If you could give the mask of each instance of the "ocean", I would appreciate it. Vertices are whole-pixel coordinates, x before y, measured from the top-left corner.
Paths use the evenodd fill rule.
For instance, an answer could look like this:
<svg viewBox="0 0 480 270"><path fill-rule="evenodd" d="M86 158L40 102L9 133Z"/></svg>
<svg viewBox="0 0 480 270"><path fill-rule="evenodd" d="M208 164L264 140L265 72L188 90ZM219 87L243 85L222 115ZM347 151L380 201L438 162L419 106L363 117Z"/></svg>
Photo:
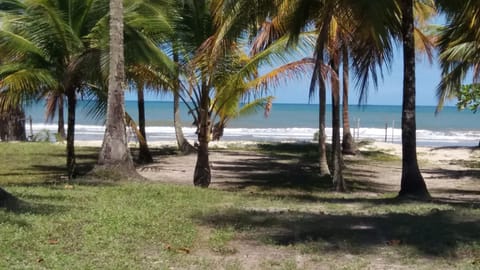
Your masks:
<svg viewBox="0 0 480 270"><path fill-rule="evenodd" d="M311 141L318 128L318 104L273 104L270 115L265 117L262 109L255 114L235 119L228 123L224 133L223 141L237 141L242 140L262 142L272 141L276 142L285 141ZM469 111L459 111L454 107L446 107L436 116L434 106L418 106L416 111L417 123L417 145L422 146L477 146L480 138L480 123L477 115ZM397 143L401 143L401 106L366 105L362 106L349 106L351 131L356 140L369 139ZM147 138L149 142L162 141L175 141L175 136L173 125L173 103L160 101L146 101ZM85 101L79 101L77 111L76 140L103 140L104 119L94 118L89 112L90 104ZM48 131L52 134L56 132L56 120L49 122L45 121L43 103L30 105L26 110L26 116L32 118L32 130L27 120L27 135ZM193 120L189 114L186 106L182 104L181 113L185 136L192 141L196 140L195 129L191 124ZM137 106L136 101L126 101L126 110L134 119L138 119ZM328 105L327 114L327 134L331 134L331 111ZM129 139L135 140L133 133L129 130Z"/></svg>

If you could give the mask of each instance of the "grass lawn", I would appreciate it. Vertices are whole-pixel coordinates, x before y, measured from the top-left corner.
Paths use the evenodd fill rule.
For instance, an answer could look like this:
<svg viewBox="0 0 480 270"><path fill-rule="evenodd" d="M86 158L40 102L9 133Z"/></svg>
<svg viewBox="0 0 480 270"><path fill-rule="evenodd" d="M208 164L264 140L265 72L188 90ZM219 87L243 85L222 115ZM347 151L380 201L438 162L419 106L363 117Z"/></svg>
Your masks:
<svg viewBox="0 0 480 270"><path fill-rule="evenodd" d="M444 202L419 202L397 201L394 193L367 195L361 191L344 194L333 193L321 185L314 189L247 189L227 191L148 182L106 182L83 180L68 184L64 182L65 146L42 143L0 143L0 186L21 200L18 207L10 209L0 208L0 269L480 269L480 210L477 204L452 204ZM300 159L311 160L312 149L308 147L271 147L263 146L256 150L269 155L297 155ZM98 148L77 148L78 160L80 172L87 172L96 160ZM376 162L391 162L390 158L374 153L366 153L366 158L374 158Z"/></svg>

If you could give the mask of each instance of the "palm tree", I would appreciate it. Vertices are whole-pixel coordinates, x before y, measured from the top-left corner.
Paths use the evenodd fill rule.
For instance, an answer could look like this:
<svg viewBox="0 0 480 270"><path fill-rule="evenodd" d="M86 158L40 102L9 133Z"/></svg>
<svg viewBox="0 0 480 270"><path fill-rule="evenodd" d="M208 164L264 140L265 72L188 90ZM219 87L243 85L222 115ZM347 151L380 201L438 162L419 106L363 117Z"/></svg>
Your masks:
<svg viewBox="0 0 480 270"><path fill-rule="evenodd" d="M66 94L68 103L67 158L68 177L74 177L75 171L74 135L75 113L77 94L89 88L85 82L92 74L99 74L99 51L95 49L84 38L100 19L99 13L92 13L91 10L102 11L103 7L100 1L88 0L90 1L70 1L66 3L62 1L51 1L47 3L39 1L31 1L23 6L23 1L18 3L23 9L19 12L4 12L2 18L2 29L0 33L2 40L0 44L3 53L8 56L8 61L3 64L0 73L8 104L16 104L34 98L44 96L48 93Z"/></svg>
<svg viewBox="0 0 480 270"><path fill-rule="evenodd" d="M343 62L342 65L342 86L343 90L342 103L342 125L343 129L342 144L342 153L344 154L355 155L358 150L355 142L351 133L350 125L349 112L349 77L349 52L347 46L343 45L341 49Z"/></svg>
<svg viewBox="0 0 480 270"><path fill-rule="evenodd" d="M439 6L446 16L446 26L440 29L438 44L440 55L440 61L442 73L442 79L438 87L437 94L439 101L437 112L439 112L447 99L456 98L462 89L462 85L468 77L468 74L473 74L473 84L478 83L480 76L480 50L478 46L480 41L478 37L480 36L478 16L480 12L480 4L475 1L447 1L443 0L438 2Z"/></svg>
<svg viewBox="0 0 480 270"><path fill-rule="evenodd" d="M173 60L176 65L175 69L174 80L172 88L173 96L173 112L174 126L177 144L178 148L182 154L189 154L195 152L196 150L188 141L185 137L183 132L181 120L180 115L180 73L180 68L179 55L174 45L173 52Z"/></svg>
<svg viewBox="0 0 480 270"><path fill-rule="evenodd" d="M216 2L218 17L217 21L223 29L220 31L224 37L241 35L246 30L248 30L257 36L253 47L255 52L263 50L269 46L278 39L288 37L289 41L286 48L290 48L296 44L305 27L312 24L313 20L308 16L304 16L307 10L319 10L318 3L295 2L259 1L252 3L249 1L235 1L221 0ZM325 119L326 111L326 84L324 80L328 73L328 69L323 58L323 52L319 54L319 48L325 45L319 42L318 37L314 54L314 66L310 88L310 98L313 98L314 92L317 86L319 90L319 158L319 172L322 177L331 175L327 162L326 147ZM295 10L299 10L306 11L300 16L296 16ZM325 39L327 35L326 31L323 35ZM259 24L261 25L260 29L256 29Z"/></svg>
<svg viewBox="0 0 480 270"><path fill-rule="evenodd" d="M236 114L239 101L249 97L256 97L264 93L263 89L268 85L277 83L284 74L295 74L303 72L303 68L297 68L303 62L286 66L281 69L259 76L258 67L264 63L271 63L272 58L281 59L288 40L283 38L281 45L272 46L267 50L249 56L244 53L245 43L238 36L231 39L222 35L222 25L215 22L211 10L215 10L216 1L185 1L181 7L183 20L179 25L179 38L182 55L184 84L185 89L179 92L181 100L190 101L185 103L193 116L198 138L197 159L194 175L194 182L196 186L207 187L211 180L208 147L216 121L217 127L216 131L220 131L228 120Z"/></svg>
<svg viewBox="0 0 480 270"><path fill-rule="evenodd" d="M402 167L401 188L399 194L400 197L417 197L422 198L430 196L423 178L419 169L417 158L416 145L416 136L415 99L416 95L415 82L415 62L414 17L414 0L403 0L400 2L401 12L401 28L403 49L404 61L404 74L403 93L402 116Z"/></svg>
<svg viewBox="0 0 480 270"><path fill-rule="evenodd" d="M108 3L102 0L54 1L47 2L33 0L24 5L22 1L16 1L21 9L13 11L9 10L2 13L0 52L7 60L0 67L1 85L7 98L6 101L11 104L16 104L52 93L59 96L63 93L67 98L68 115L67 142L67 159L68 175L72 178L75 174L75 154L74 149L75 111L77 96L84 93L101 93L97 90L104 89L106 74L109 72L105 69L107 60L104 53L107 49L106 35L108 28ZM156 41L147 37L156 35L167 27L164 17L160 16L157 8L142 0L134 0L128 2L125 33L127 37L127 49L128 63L157 63L163 61L166 57L159 53Z"/></svg>
<svg viewBox="0 0 480 270"><path fill-rule="evenodd" d="M123 4L123 0L109 0L110 5L109 58L108 104L107 106L106 127L105 134L98 161L98 166L95 170L100 170L114 171L118 174L129 176L136 176L136 170L127 143L124 102L125 78L124 47L124 39Z"/></svg>
<svg viewBox="0 0 480 270"><path fill-rule="evenodd" d="M27 139L25 125L26 121L25 116L23 109L20 105L14 106L6 104L0 106L0 139L3 141L24 141ZM0 104L3 103L0 94Z"/></svg>
<svg viewBox="0 0 480 270"><path fill-rule="evenodd" d="M56 112L58 117L57 122L57 133L60 138L65 139L66 137L64 114L64 101L65 97L63 93L57 93L51 92L53 93L48 93L46 99L46 119L52 121L55 116Z"/></svg>

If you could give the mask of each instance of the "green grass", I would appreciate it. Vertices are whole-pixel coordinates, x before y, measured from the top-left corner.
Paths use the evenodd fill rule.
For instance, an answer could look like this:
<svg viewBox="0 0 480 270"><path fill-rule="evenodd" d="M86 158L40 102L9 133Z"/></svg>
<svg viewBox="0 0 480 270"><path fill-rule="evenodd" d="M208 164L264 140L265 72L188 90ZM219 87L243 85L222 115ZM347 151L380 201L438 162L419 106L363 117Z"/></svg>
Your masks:
<svg viewBox="0 0 480 270"><path fill-rule="evenodd" d="M73 189L64 187L64 146L41 143L1 143L0 148L0 185L21 200L17 208L0 209L0 269L249 269L244 266L255 262L258 269L316 269L320 268L351 269L379 268L392 266L423 269L478 269L480 262L480 211L478 204L462 203L397 201L392 193L367 196L361 193L335 194L320 186L309 189L296 189L274 186L270 189L227 191L201 189L185 186L149 183L108 182L79 180L73 184ZM278 149L268 146L261 146L263 151L276 155L308 160L312 146L283 145ZM86 172L95 162L98 148L78 148L77 153L82 172ZM173 154L168 151L158 150L159 154Z"/></svg>

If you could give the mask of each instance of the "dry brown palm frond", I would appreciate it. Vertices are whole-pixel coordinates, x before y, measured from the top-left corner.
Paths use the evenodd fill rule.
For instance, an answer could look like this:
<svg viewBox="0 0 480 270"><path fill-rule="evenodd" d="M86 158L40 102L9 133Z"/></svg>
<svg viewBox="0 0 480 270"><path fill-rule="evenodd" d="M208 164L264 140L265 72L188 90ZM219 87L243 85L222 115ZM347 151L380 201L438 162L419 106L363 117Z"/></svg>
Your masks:
<svg viewBox="0 0 480 270"><path fill-rule="evenodd" d="M414 29L414 35L416 48L419 52L424 54L426 55L429 62L431 64L433 63L435 44L435 36L431 35L429 36L424 34L424 32L420 29L416 27Z"/></svg>
<svg viewBox="0 0 480 270"><path fill-rule="evenodd" d="M265 21L262 25L259 32L252 43L252 48L249 55L255 55L263 51L275 41L285 35L285 30L282 26L280 22L278 17L277 17L270 21Z"/></svg>

